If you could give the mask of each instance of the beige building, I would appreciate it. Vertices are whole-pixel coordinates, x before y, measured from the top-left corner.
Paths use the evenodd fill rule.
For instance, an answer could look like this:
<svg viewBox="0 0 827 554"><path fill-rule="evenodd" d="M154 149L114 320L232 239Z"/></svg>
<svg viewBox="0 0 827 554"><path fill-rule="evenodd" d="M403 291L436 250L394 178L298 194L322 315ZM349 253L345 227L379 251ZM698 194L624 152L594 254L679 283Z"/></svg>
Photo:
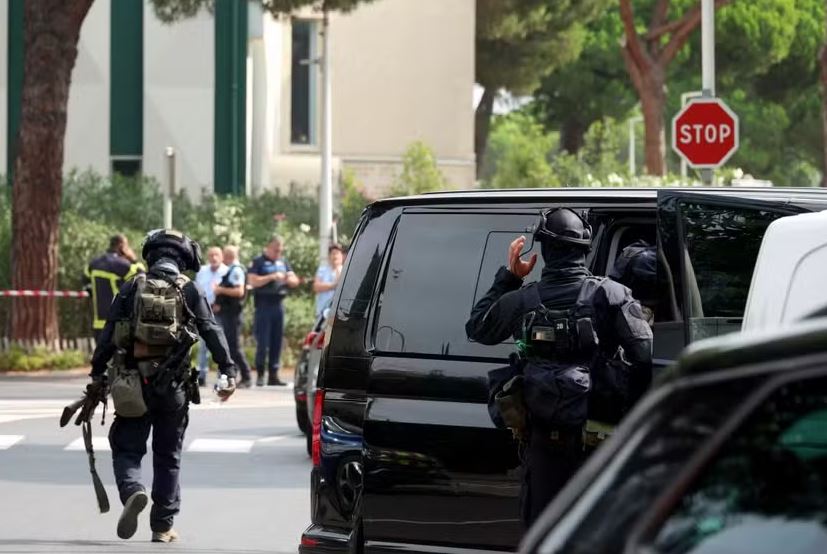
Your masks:
<svg viewBox="0 0 827 554"><path fill-rule="evenodd" d="M164 149L171 145L176 151L177 182L196 198L204 192L235 193L297 189L316 194L320 180L321 82L318 60L321 50L320 15L310 10L277 19L261 11L259 1L217 0L214 14L206 13L173 25L161 24L147 0L97 0L82 30L69 107L65 170L90 168L99 172L143 173L164 180ZM335 183L344 167L353 170L373 198L383 195L399 170L402 154L411 143L422 140L434 150L441 169L456 188L474 186L473 115L475 0L376 0L348 14L331 15L332 106ZM0 169L6 172L19 106L15 101L19 77L18 37L8 31L20 22L22 0L0 1L0 44L10 45L0 56Z"/></svg>

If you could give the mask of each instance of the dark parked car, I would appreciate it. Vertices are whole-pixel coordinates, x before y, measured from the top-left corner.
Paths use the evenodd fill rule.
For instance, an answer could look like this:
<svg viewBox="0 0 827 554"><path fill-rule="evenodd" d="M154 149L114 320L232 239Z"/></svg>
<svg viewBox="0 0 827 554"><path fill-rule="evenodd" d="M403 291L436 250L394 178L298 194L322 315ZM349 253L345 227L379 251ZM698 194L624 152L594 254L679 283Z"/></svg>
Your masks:
<svg viewBox="0 0 827 554"><path fill-rule="evenodd" d="M297 425L302 432L310 438L311 435L312 404L307 401L315 392L315 386L324 338L324 328L329 308L319 315L305 338L296 368L293 392L294 396Z"/></svg>
<svg viewBox="0 0 827 554"><path fill-rule="evenodd" d="M586 210L594 229L594 245L587 261L595 274L605 274L623 247L639 239L659 243L659 303L654 315L655 355L659 367L669 364L690 341L739 330L756 256L767 225L778 217L827 208L827 194L814 189L576 189L481 191L433 194L375 202L364 211L333 304L332 322L328 323L313 416L312 524L302 536L301 552L329 552L362 549L366 552L412 551L514 550L522 534L518 518L519 465L516 446L509 432L495 428L487 414L487 371L505 364L514 344L487 346L468 341L463 327L472 305L489 287L497 267L505 263L507 245L535 222L539 209L563 205ZM529 281L539 276L539 263Z"/></svg>
<svg viewBox="0 0 827 554"><path fill-rule="evenodd" d="M673 370L670 380L649 394L564 489L531 530L520 551L575 554L647 553L816 554L827 552L827 319L818 319L770 336L732 335L711 340L690 349Z"/></svg>

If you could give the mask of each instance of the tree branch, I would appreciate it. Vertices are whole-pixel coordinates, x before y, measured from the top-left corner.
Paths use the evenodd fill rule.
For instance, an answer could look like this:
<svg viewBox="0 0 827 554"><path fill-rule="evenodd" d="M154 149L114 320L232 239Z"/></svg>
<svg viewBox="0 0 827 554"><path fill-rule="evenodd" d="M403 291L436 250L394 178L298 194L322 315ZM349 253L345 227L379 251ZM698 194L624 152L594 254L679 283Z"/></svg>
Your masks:
<svg viewBox="0 0 827 554"><path fill-rule="evenodd" d="M660 66L664 68L670 63L685 44L692 33L700 23L701 17L700 1L696 6L687 12L682 18L677 21L670 40L659 56L657 62ZM714 7L716 9L731 2L731 0L715 0Z"/></svg>
<svg viewBox="0 0 827 554"><path fill-rule="evenodd" d="M643 79L641 69L636 63L628 49L624 45L621 50L630 77L635 88L640 93L643 89Z"/></svg>
<svg viewBox="0 0 827 554"><path fill-rule="evenodd" d="M631 0L620 0L620 14L624 26L625 36L625 44L621 49L629 54L631 62L638 68L646 67L652 65L652 60L644 48L635 27L634 16Z"/></svg>
<svg viewBox="0 0 827 554"><path fill-rule="evenodd" d="M670 4L669 0L659 0L653 10L652 17L650 22L649 29L655 29L667 22ZM648 32L646 36L648 40Z"/></svg>

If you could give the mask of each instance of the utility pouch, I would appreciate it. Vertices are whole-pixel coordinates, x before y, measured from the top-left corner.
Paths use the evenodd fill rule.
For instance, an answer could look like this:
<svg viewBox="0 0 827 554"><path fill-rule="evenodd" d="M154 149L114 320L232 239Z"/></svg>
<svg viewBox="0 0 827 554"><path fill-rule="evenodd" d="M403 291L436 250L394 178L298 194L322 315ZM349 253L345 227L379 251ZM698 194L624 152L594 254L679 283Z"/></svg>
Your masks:
<svg viewBox="0 0 827 554"><path fill-rule="evenodd" d="M194 404L200 404L201 402L200 390L198 381L199 373L197 368L194 367L189 369L189 377L187 382L189 393L190 401Z"/></svg>
<svg viewBox="0 0 827 554"><path fill-rule="evenodd" d="M500 391L495 394L495 401L497 409L506 427L510 429L515 439L520 440L525 439L528 419L523 393L523 387L524 379L522 375L517 375L506 382Z"/></svg>
<svg viewBox="0 0 827 554"><path fill-rule="evenodd" d="M133 418L142 417L147 411L147 407L143 397L142 378L138 369L127 369L119 362L120 355L109 368L110 391L116 414L122 417Z"/></svg>

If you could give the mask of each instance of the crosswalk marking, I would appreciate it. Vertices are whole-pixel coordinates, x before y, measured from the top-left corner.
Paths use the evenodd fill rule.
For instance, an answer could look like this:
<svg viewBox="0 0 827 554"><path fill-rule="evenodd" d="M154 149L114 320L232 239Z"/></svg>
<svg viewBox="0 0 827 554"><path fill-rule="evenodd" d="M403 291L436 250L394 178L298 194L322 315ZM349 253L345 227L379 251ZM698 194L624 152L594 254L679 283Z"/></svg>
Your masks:
<svg viewBox="0 0 827 554"><path fill-rule="evenodd" d="M218 439L200 438L192 441L186 451L191 452L231 453L248 453L252 450L255 440L230 439Z"/></svg>
<svg viewBox="0 0 827 554"><path fill-rule="evenodd" d="M92 441L93 447L96 452L109 451L111 450L108 438L103 436L93 436ZM85 445L82 437L75 440L65 447L64 450L69 451L85 450Z"/></svg>
<svg viewBox="0 0 827 554"><path fill-rule="evenodd" d="M0 450L5 450L16 444L24 439L24 435L0 435Z"/></svg>

